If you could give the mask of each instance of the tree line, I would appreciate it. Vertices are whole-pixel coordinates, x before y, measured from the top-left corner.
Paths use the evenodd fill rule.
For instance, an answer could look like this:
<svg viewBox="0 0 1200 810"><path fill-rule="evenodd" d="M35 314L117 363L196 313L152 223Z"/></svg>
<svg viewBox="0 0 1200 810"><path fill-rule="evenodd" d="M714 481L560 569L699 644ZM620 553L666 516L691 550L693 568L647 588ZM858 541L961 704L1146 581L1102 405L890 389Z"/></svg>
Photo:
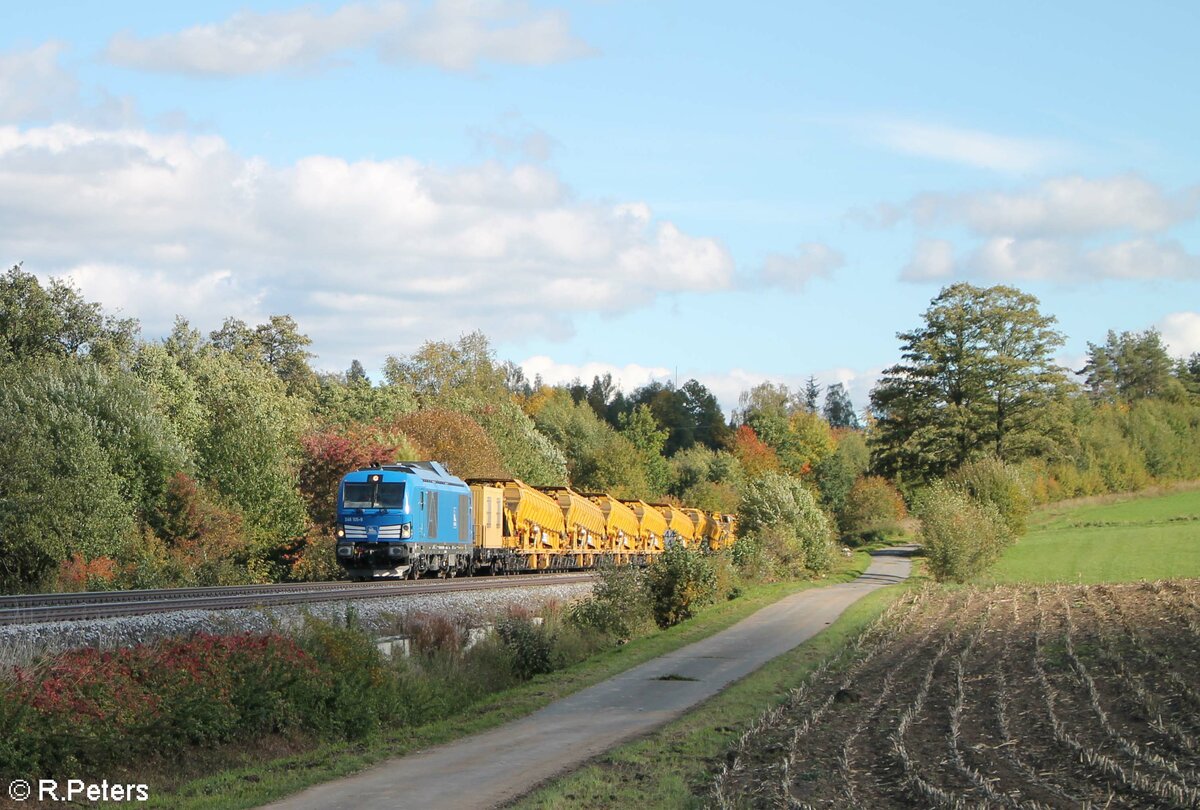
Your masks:
<svg viewBox="0 0 1200 810"><path fill-rule="evenodd" d="M496 358L486 337L476 332L451 342L428 342L409 355L386 358L380 380L371 380L358 360L340 374L313 370L309 339L287 314L253 326L232 318L205 335L180 318L165 340L144 340L135 320L113 317L61 279L44 284L18 265L0 277L0 586L7 590L224 584L335 577L331 535L337 479L349 468L401 458L438 458L460 476L515 476L535 485L560 485L740 514L743 539L733 553L742 571L765 577L821 572L829 566L833 539L854 542L889 532L936 482L985 461L1002 465L1038 500L1140 487L1153 480L1200 477L1200 355L1174 363L1155 332L1113 334L1089 348L1089 364L1076 377L1052 362L1063 338L1032 297L1013 288L954 285L935 298L918 329L900 334L902 361L886 371L861 419L842 385L821 386L811 377L797 390L767 382L743 393L731 420L725 418L714 395L698 381L654 382L626 394L608 376L551 386Z"/></svg>

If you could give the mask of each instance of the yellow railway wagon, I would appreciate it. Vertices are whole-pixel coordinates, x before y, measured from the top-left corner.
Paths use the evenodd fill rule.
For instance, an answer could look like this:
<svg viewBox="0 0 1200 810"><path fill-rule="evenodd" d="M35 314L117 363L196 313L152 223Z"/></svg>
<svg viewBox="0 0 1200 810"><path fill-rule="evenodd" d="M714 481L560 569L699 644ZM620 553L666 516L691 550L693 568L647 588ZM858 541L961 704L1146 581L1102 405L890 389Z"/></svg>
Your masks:
<svg viewBox="0 0 1200 810"><path fill-rule="evenodd" d="M715 522L709 514L702 510L693 508L683 508L683 512L690 518L695 527L695 537L701 547L714 549L715 532L717 527Z"/></svg>
<svg viewBox="0 0 1200 810"><path fill-rule="evenodd" d="M641 500L624 500L623 503L632 510L639 520L639 541L637 550L644 555L651 556L662 552L664 548L664 536L668 527L666 519L657 509Z"/></svg>
<svg viewBox="0 0 1200 810"><path fill-rule="evenodd" d="M713 538L711 545L712 550L719 550L732 547L736 539L736 516L732 514L725 514L714 511L711 515L714 523Z"/></svg>
<svg viewBox="0 0 1200 810"><path fill-rule="evenodd" d="M694 523L684 512L681 508L668 504L654 504L655 508L663 515L667 522L668 530L674 533L678 541L685 547L695 546L697 537Z"/></svg>
<svg viewBox="0 0 1200 810"><path fill-rule="evenodd" d="M613 496L606 493L588 493L587 497L601 510L606 522L606 550L613 555L613 561L617 564L625 564L631 562L631 557L639 552L640 534L640 523L636 514L622 502Z"/></svg>
<svg viewBox="0 0 1200 810"><path fill-rule="evenodd" d="M556 500L517 479L477 479L467 481L475 495L477 509L481 498L485 500L499 488L503 498L503 524L501 545L495 554L484 552L485 564L491 563L493 570L511 567L533 569L551 568L554 559L564 551L565 525L563 513ZM492 546L480 546L489 550ZM477 535L476 544L481 545Z"/></svg>
<svg viewBox="0 0 1200 810"><path fill-rule="evenodd" d="M565 528L563 553L571 557L570 565L574 567L590 567L595 565L597 555L607 552L606 519L599 506L583 495L567 487L547 487L539 490L555 499L563 515Z"/></svg>

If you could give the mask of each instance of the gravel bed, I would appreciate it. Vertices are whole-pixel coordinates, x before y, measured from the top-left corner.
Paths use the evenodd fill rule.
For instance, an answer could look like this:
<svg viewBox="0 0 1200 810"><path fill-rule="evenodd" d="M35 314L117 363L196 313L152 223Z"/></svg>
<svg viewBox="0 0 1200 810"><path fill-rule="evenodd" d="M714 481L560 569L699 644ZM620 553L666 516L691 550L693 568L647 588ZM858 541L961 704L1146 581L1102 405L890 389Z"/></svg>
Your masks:
<svg viewBox="0 0 1200 810"><path fill-rule="evenodd" d="M481 627L516 604L536 615L540 607L551 602L562 604L580 599L592 592L592 582L556 585L542 585L367 599L214 611L188 610L129 617L46 623L0 627L0 664L24 664L36 654L85 647L109 648L200 632L220 633L265 632L297 625L306 614L330 621L345 621L349 615L376 637L394 635L407 616L420 613L449 615L462 627Z"/></svg>

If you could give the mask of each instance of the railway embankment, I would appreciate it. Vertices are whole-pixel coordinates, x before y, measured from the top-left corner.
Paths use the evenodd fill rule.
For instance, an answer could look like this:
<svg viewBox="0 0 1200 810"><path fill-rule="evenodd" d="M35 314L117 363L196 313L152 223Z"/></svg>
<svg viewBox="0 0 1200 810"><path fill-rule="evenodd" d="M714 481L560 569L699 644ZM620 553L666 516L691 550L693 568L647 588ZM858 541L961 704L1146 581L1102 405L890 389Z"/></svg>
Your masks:
<svg viewBox="0 0 1200 810"><path fill-rule="evenodd" d="M301 625L306 617L345 624L348 616L367 633L379 636L393 635L416 615L449 616L464 627L484 625L514 606L536 611L539 605L571 602L590 594L594 582L587 576L543 578L527 577L491 578L452 581L434 580L365 586L341 583L355 592L329 589L318 591L303 589L290 593L275 586L265 588L256 596L245 588L214 588L185 591L65 594L62 599L44 598L0 597L0 664L20 664L38 655L88 647L106 649L201 633L232 634L269 632ZM252 607L220 607L220 600L257 604ZM83 618L45 620L45 616L70 615L73 611ZM282 603L271 604L272 596L279 596Z"/></svg>

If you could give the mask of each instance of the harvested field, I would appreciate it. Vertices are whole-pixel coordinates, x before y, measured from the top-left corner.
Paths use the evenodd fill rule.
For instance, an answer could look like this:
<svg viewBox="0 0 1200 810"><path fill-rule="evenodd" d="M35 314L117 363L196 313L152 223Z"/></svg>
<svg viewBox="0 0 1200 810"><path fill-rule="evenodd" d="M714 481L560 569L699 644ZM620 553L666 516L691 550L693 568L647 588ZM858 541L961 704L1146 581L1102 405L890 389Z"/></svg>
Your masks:
<svg viewBox="0 0 1200 810"><path fill-rule="evenodd" d="M729 754L712 790L719 807L1027 807L1131 807L1135 808L1200 807L1200 579L1156 583L931 589L903 598L834 659L821 668L780 707L765 714Z"/></svg>

